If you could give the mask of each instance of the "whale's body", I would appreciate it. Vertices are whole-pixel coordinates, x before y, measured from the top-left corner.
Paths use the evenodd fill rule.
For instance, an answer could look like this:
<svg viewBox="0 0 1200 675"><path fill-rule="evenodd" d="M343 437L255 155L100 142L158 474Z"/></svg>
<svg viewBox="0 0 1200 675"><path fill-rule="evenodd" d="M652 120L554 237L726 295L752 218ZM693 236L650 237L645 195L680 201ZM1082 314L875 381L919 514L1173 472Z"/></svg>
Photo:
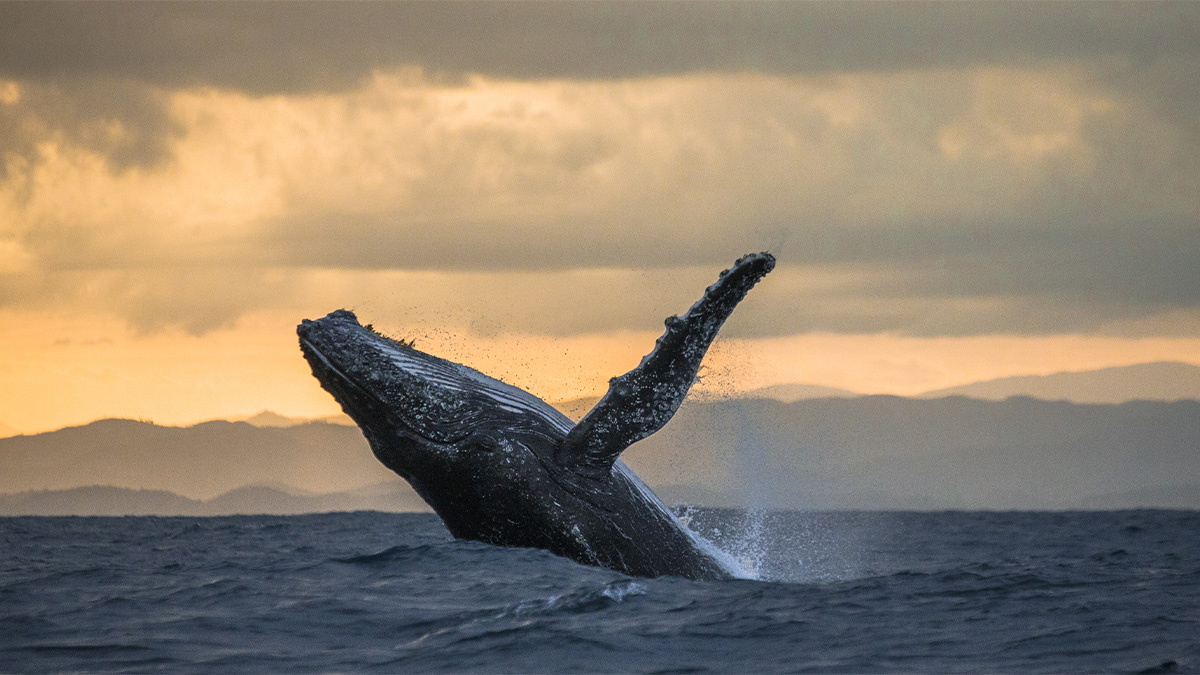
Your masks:
<svg viewBox="0 0 1200 675"><path fill-rule="evenodd" d="M683 317L669 317L666 331L636 369L611 381L609 391L578 425L532 394L467 367L427 354L361 326L354 314L342 309L298 327L301 348L316 377L358 424L379 461L405 479L437 513L453 536L501 545L542 548L577 561L643 577L674 575L697 579L726 578L739 572L717 551L682 525L652 492L618 457L623 449L663 427L678 408L694 379L702 358L724 320L751 287L774 266L774 258L765 253L745 256L734 264Z"/></svg>

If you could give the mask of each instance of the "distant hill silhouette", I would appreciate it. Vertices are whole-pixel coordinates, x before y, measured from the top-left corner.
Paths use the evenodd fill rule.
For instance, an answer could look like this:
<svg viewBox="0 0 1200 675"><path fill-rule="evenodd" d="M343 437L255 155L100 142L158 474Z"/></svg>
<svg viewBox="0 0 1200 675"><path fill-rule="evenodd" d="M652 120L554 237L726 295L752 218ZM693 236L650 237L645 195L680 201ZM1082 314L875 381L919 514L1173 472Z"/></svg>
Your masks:
<svg viewBox="0 0 1200 675"><path fill-rule="evenodd" d="M91 486L55 491L33 491L14 494L0 494L0 516L39 515L55 516L64 515L114 516L129 515L199 515L200 502L164 490L136 490L106 486Z"/></svg>
<svg viewBox="0 0 1200 675"><path fill-rule="evenodd" d="M574 399L551 402L551 405L569 418L577 422L600 400L600 397L581 397Z"/></svg>
<svg viewBox="0 0 1200 675"><path fill-rule="evenodd" d="M248 486L231 491L210 500L194 500L163 490L136 490L106 486L93 486L51 491L34 491L0 496L0 516L33 515L50 516L67 515L120 516L128 515L209 516L244 514L268 514L283 515L321 512L371 510L395 512L429 511L428 506L400 478L391 481L351 491L319 495L300 495L269 486Z"/></svg>
<svg viewBox="0 0 1200 675"><path fill-rule="evenodd" d="M1129 508L1129 504L1152 504L1159 508L1186 509L1194 510L1200 508L1197 503L1200 492L1200 481L1187 484L1174 486L1143 488L1091 495L1079 501L1074 507L1086 510L1100 510Z"/></svg>
<svg viewBox="0 0 1200 675"><path fill-rule="evenodd" d="M792 403L754 398L688 402L663 430L630 448L622 458L667 499L704 504L816 509L1014 509L1170 507L1200 508L1200 492L1191 489L1200 473L1200 402L1134 402L1117 405L1082 405L1017 397L997 402L956 397L922 400L883 396L799 400ZM210 422L180 429L126 420L106 420L48 433L0 439L0 493L55 492L21 497L27 504L74 504L90 513L100 511L105 499L133 500L149 509L181 509L175 495L204 502L217 512L287 512L291 509L371 508L334 496L389 482L409 490L375 459L358 428L319 423L261 429L246 423ZM172 493L131 495L104 491L63 492L96 485Z"/></svg>
<svg viewBox="0 0 1200 675"><path fill-rule="evenodd" d="M1068 400L1078 403L1122 403L1134 400L1159 400L1163 401L1200 400L1200 366L1176 362L1157 362L1079 372L1065 372L1042 376L1023 376L1003 378L926 392L919 398L932 398L957 395L988 400L1001 400L1013 396L1027 396L1047 400Z"/></svg>
<svg viewBox="0 0 1200 675"><path fill-rule="evenodd" d="M1048 400L1067 400L1077 403L1122 403L1134 400L1200 400L1200 366L1177 362L1156 362L1151 363L1048 375L1015 376L934 390L920 394L916 398L937 398L949 396L963 396L988 400L1001 400L1014 396L1024 396ZM848 389L800 383L783 383L759 388L721 399L753 398L772 399L786 403L817 398L851 398L865 395ZM274 427L281 428L316 422L354 426L354 422L343 413L319 418L295 418L282 415L270 410L263 411L240 420L258 427ZM577 422L598 402L600 397L591 396L551 402L553 406ZM4 437L6 428L0 423L0 437ZM701 400L718 400L714 398L696 397Z"/></svg>
<svg viewBox="0 0 1200 675"><path fill-rule="evenodd" d="M21 434L21 432L14 428L4 424L0 422L0 438L5 438Z"/></svg>
<svg viewBox="0 0 1200 675"><path fill-rule="evenodd" d="M246 418L232 421L243 421L257 427L287 427L316 422L349 426L355 426L354 422L347 416L343 414L333 415L320 418L296 418L284 416L270 410L264 410L254 415Z"/></svg>
<svg viewBox="0 0 1200 675"><path fill-rule="evenodd" d="M709 397L692 394L695 400L711 401L732 398L754 398L773 399L788 403L800 400L819 398L847 398L861 395L849 390L816 385L788 383L768 386L748 391L735 396ZM553 406L573 420L579 421L601 398L593 396L552 402Z"/></svg>
<svg viewBox="0 0 1200 675"><path fill-rule="evenodd" d="M845 398L859 396L860 394L849 390L832 387L804 384L778 384L749 391L741 397L750 398L766 398L778 400L782 402L789 403L801 400L820 398Z"/></svg>
<svg viewBox="0 0 1200 675"><path fill-rule="evenodd" d="M195 499L207 499L247 485L283 484L302 491L321 493L346 491L392 479L396 476L376 461L358 428L316 422L287 428L261 428L242 422L208 422L189 427L166 427L130 420L101 420L87 425L34 435L0 439L0 494L32 490L57 490L94 485L107 485L137 489L164 490Z"/></svg>
<svg viewBox="0 0 1200 675"><path fill-rule="evenodd" d="M240 420L257 427L287 427L294 426L311 421L303 419L287 417L269 410L264 410L256 414L247 418Z"/></svg>
<svg viewBox="0 0 1200 675"><path fill-rule="evenodd" d="M788 404L766 399L744 399L706 403L687 403L666 428L634 446L622 456L651 486L685 486L691 494L717 493L724 503L779 508L840 509L1051 509L1076 507L1085 503L1105 504L1105 508L1172 507L1200 508L1200 492L1185 493L1200 473L1200 402L1132 402L1119 405L1084 405L1019 397L997 402L956 397L922 400L885 396L803 400Z"/></svg>

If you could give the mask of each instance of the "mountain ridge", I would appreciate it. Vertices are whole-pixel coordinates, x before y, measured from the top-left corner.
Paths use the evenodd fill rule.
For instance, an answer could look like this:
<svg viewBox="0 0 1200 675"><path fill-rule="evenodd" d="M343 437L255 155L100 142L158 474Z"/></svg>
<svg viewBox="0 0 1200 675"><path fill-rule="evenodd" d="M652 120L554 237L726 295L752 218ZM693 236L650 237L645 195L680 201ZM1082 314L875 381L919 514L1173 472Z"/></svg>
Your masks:
<svg viewBox="0 0 1200 675"><path fill-rule="evenodd" d="M1200 400L1200 366L1174 361L1162 361L1079 371L1066 371L1043 375L1014 376L982 381L924 392L915 398L934 398L958 395L987 400L1000 400L1013 396L1027 396L1044 400L1069 400L1076 403L1102 403L1115 404L1136 400L1157 400L1161 401Z"/></svg>
<svg viewBox="0 0 1200 675"><path fill-rule="evenodd" d="M1078 404L1018 397L995 402L959 397L912 399L888 395L781 402L772 399L688 400L666 428L630 448L622 457L649 485L681 497L719 504L795 509L1049 509L1091 504L1112 508L1200 506L1200 492L1191 502L1179 478L1200 475L1200 402L1137 401L1121 404ZM259 428L245 422L212 421L188 427L163 427L135 420L106 420L43 434L0 439L0 493L59 491L101 485L134 490L158 490L205 502L243 488L268 484L294 494L271 498L280 504L358 490L397 478L375 459L358 428L318 423L282 428Z"/></svg>
<svg viewBox="0 0 1200 675"><path fill-rule="evenodd" d="M1134 400L1200 400L1200 366L1176 361L1161 361L1078 371L1064 371L1043 375L1020 375L979 381L921 392L907 398L936 398L952 396L963 396L985 400L1001 400L1013 396L1024 396L1048 400L1069 400L1076 403L1106 403L1117 404ZM710 396L693 394L693 400L721 400L751 398L778 400L786 403L819 398L849 398L881 394L866 394L842 388L802 383L782 383L749 390L733 396ZM329 415L315 418L290 417L265 408L254 415L228 419L206 420L216 422L244 422L260 428L284 428L317 422L342 426L354 427L354 421L344 414ZM600 397L585 396L548 402L576 422L593 407ZM1115 390L1101 395L1073 396L1070 389L1080 387L1077 382L1090 380L1097 376ZM1155 385L1120 383L1132 374L1157 376L1160 382L1156 390ZM21 434L18 430L0 424L0 438ZM1049 394L1037 392L1047 384L1067 391ZM1000 394L993 392L998 388L1005 388ZM64 426L69 429L86 424ZM1165 386L1161 385L1162 378L1169 383Z"/></svg>
<svg viewBox="0 0 1200 675"><path fill-rule="evenodd" d="M24 433L15 428L0 422L0 438L6 438L19 435L23 435Z"/></svg>
<svg viewBox="0 0 1200 675"><path fill-rule="evenodd" d="M391 479L395 476L374 458L358 428L318 422L280 428L256 427L246 422L210 421L187 427L170 427L137 420L106 419L50 432L0 439L0 457L5 469L0 475L0 494L32 490L58 490L97 484L136 489L163 489L192 499L207 500L241 486L279 482L313 493L339 492Z"/></svg>
<svg viewBox="0 0 1200 675"><path fill-rule="evenodd" d="M274 486L248 485L206 500L193 499L165 490L134 489L103 485L93 485L60 490L29 491L12 494L0 494L0 516L57 516L74 515L97 516L146 516L293 515L307 513L346 511L429 512L429 507L402 480L398 479L350 491L315 495L300 494Z"/></svg>

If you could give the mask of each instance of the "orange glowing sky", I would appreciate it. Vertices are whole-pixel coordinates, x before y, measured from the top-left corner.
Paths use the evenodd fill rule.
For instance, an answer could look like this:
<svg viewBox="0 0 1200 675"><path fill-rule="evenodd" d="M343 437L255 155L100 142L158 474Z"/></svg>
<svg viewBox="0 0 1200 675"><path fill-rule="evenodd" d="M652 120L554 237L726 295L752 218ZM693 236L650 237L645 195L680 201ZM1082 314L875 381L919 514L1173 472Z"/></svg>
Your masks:
<svg viewBox="0 0 1200 675"><path fill-rule="evenodd" d="M273 410L294 417L337 412L308 373L292 332L297 321L347 306L378 327L554 400L597 394L649 350L665 316L684 311L718 272L746 251L771 250L780 264L737 310L710 355L702 390L720 395L788 381L908 395L989 378L1171 360L1200 364L1200 21L1196 4L662 4L118 4L0 4L0 424L29 433L116 415L173 424Z"/></svg>

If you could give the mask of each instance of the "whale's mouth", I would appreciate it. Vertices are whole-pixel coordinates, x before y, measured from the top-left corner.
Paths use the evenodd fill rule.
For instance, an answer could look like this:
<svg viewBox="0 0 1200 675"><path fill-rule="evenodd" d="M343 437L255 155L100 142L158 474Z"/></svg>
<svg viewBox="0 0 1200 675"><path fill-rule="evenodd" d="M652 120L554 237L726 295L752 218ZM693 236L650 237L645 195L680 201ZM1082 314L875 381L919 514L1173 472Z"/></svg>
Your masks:
<svg viewBox="0 0 1200 675"><path fill-rule="evenodd" d="M391 428L434 441L446 441L426 432L429 425L419 424L420 411L428 409L428 404L411 395L415 384L409 375L396 368L382 355L377 341L387 339L360 325L352 313L340 310L320 319L303 321L297 328L300 348L314 375L323 388L330 393L343 409L364 431ZM415 415L408 412L414 407L419 409Z"/></svg>
<svg viewBox="0 0 1200 675"><path fill-rule="evenodd" d="M375 398L372 394L360 386L351 378L341 371L311 342L301 336L300 341L301 351L315 373L319 371L325 375L317 375L317 379L324 384L327 380L331 379L338 382L342 385L351 388L364 397Z"/></svg>
<svg viewBox="0 0 1200 675"><path fill-rule="evenodd" d="M343 371L311 341L301 337L300 342L301 351L316 378L323 388L332 395L346 413L363 429L376 428L382 425L394 425L398 420L388 409L387 403L377 395L361 385Z"/></svg>

